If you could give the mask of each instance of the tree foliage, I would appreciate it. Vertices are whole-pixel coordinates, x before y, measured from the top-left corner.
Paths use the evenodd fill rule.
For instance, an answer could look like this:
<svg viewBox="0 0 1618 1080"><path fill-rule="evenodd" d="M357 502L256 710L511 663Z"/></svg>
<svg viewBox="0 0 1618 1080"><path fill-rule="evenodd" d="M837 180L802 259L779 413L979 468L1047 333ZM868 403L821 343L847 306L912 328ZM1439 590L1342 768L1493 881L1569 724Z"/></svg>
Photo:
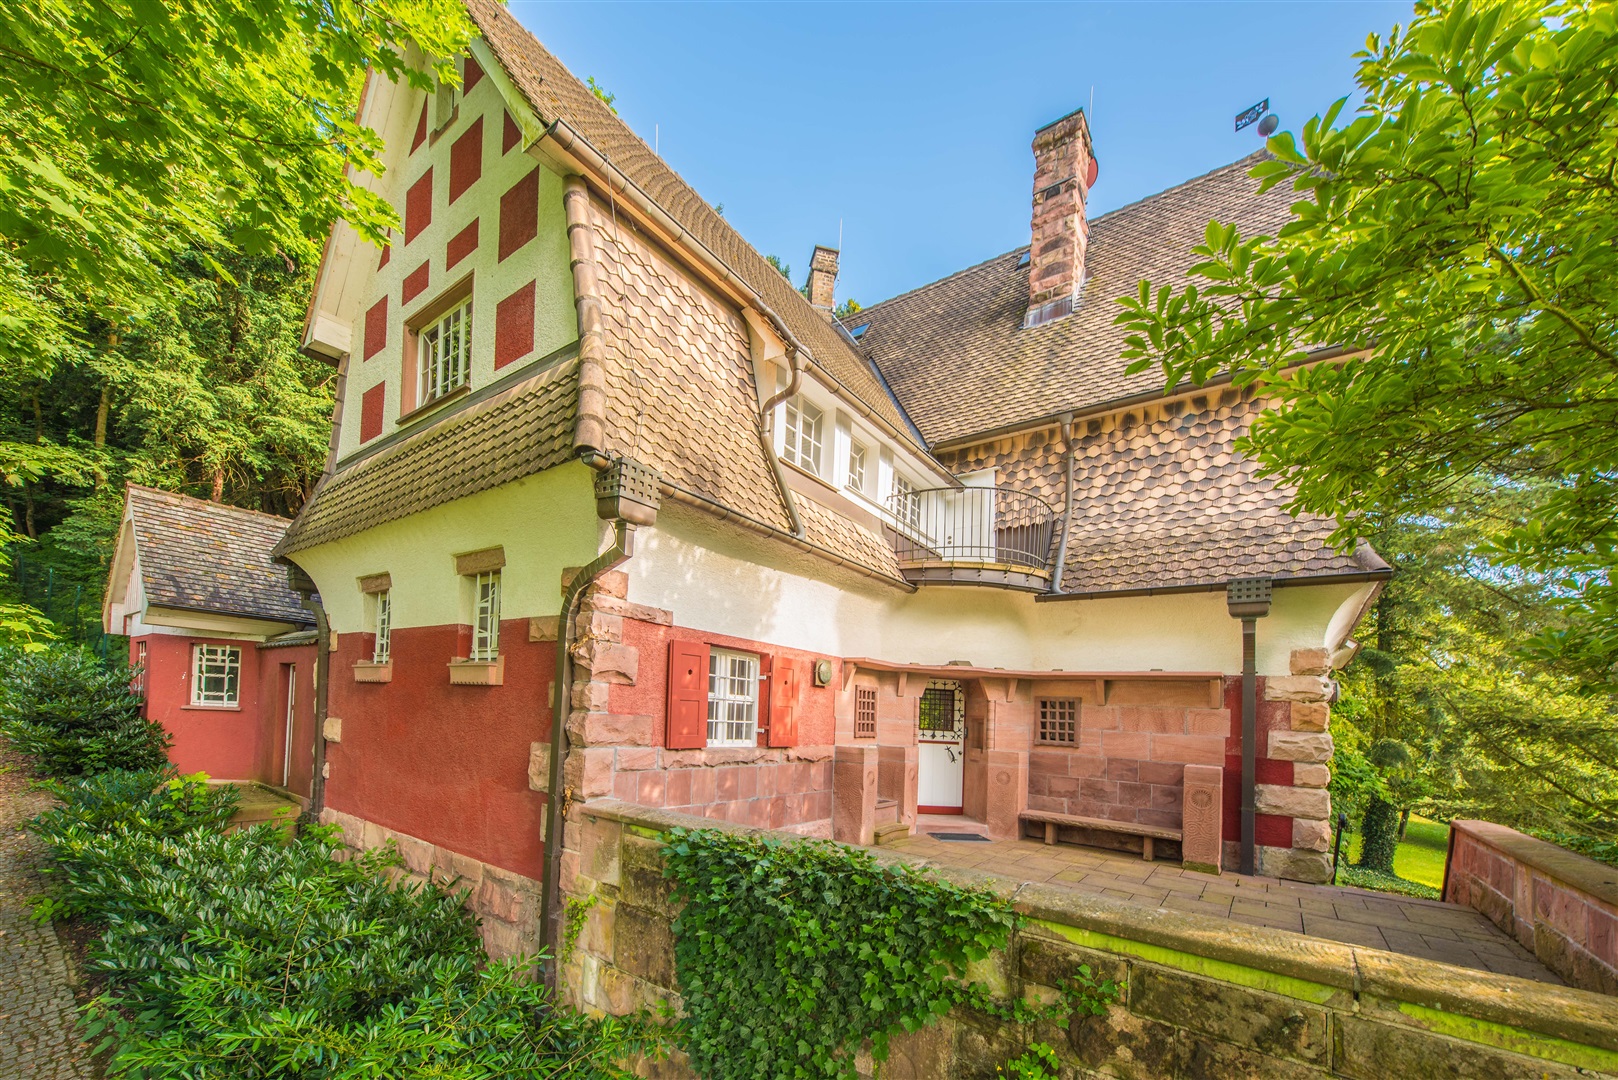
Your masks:
<svg viewBox="0 0 1618 1080"><path fill-rule="evenodd" d="M1544 656L1610 678L1618 655L1618 595L1611 576L1618 553L1618 9L1607 3L1445 0L1420 4L1411 25L1368 40L1357 74L1365 104L1349 119L1342 100L1302 128L1268 140L1273 157L1252 170L1266 187L1290 183L1299 195L1290 220L1275 236L1244 236L1233 226L1210 222L1190 283L1145 283L1120 314L1137 368L1159 362L1170 382L1201 381L1228 367L1239 383L1262 383L1285 407L1256 424L1247 445L1273 474L1297 487L1297 508L1337 516L1341 542L1401 517L1442 514L1466 482L1533 486L1539 497L1527 512L1490 519L1477 549L1503 575L1549 575L1564 595L1570 620L1534 639ZM1299 367L1319 345L1348 350L1350 359Z"/></svg>
<svg viewBox="0 0 1618 1080"><path fill-rule="evenodd" d="M91 775L111 770L147 770L167 767L170 738L160 723L143 716L142 697L131 688L132 672L119 666L106 666L80 649L58 648L34 653L0 655L7 675L0 687L0 734L33 760L47 776L58 778Z"/></svg>

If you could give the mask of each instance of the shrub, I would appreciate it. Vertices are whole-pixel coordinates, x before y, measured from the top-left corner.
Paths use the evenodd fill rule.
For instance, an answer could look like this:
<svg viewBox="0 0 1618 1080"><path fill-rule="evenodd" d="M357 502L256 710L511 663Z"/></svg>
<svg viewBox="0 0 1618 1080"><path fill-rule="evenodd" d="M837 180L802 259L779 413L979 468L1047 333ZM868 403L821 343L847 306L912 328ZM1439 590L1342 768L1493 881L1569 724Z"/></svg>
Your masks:
<svg viewBox="0 0 1618 1080"><path fill-rule="evenodd" d="M618 1076L617 1062L644 1046L639 1028L614 1021L594 1021L554 1006L521 962L487 963L462 893L435 884L396 888L386 877L398 856L380 851L340 860L335 828L313 827L291 841L274 825L221 833L224 803L193 778L164 780L151 774L112 773L59 785L65 805L38 818L33 827L49 844L58 863L55 903L105 924L105 933L90 950L89 968L104 977L104 989L87 1009L89 1033L113 1052L109 1073L141 1077L331 1080L420 1075L449 1078Z"/></svg>
<svg viewBox="0 0 1618 1080"><path fill-rule="evenodd" d="M106 665L80 648L59 648L33 653L11 651L4 659L6 675L0 686L0 730L18 750L31 757L47 776L61 778L94 774L113 769L146 770L165 768L170 738L160 724L141 716L141 697L130 688L131 670Z"/></svg>

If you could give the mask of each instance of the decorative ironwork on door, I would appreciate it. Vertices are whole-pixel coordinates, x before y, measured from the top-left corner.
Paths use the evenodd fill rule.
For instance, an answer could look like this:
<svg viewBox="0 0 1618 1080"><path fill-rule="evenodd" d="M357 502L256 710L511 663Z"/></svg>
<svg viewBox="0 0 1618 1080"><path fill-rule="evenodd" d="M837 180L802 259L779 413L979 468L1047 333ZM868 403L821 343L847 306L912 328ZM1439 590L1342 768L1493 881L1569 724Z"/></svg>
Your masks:
<svg viewBox="0 0 1618 1080"><path fill-rule="evenodd" d="M962 741L965 733L964 695L958 682L946 680L931 680L922 694L919 711L919 737L924 740L941 741Z"/></svg>

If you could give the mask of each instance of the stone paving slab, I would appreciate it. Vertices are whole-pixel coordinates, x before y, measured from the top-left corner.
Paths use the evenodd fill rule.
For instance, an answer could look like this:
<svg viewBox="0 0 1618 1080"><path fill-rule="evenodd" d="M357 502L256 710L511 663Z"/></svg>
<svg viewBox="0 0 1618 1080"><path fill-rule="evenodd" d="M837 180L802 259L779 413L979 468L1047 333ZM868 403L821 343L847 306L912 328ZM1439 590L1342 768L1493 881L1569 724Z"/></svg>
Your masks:
<svg viewBox="0 0 1618 1080"><path fill-rule="evenodd" d="M30 915L30 899L42 890L36 869L38 843L22 829L23 823L49 805L49 797L30 787L25 764L10 748L0 741L0 1078L29 1078L33 1080L78 1080L92 1077L91 1055L76 1033L77 1010L67 955L51 924L35 922Z"/></svg>
<svg viewBox="0 0 1618 1080"><path fill-rule="evenodd" d="M1228 873L1216 876L1188 870L1173 862L1144 862L1139 855L1064 844L1049 846L1038 840L971 842L938 841L925 834L940 829L924 819L915 835L884 842L883 849L939 865L964 866L1018 880L1096 893L1150 907L1188 912L1471 968L1559 984L1563 981L1477 911L1444 903L1340 886L1316 885Z"/></svg>

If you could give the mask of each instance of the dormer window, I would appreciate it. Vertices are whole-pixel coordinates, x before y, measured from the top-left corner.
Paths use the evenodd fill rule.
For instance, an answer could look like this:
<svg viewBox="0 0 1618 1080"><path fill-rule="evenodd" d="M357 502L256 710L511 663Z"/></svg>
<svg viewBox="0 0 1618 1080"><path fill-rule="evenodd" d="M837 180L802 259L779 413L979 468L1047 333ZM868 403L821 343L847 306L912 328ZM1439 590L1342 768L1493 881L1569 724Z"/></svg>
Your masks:
<svg viewBox="0 0 1618 1080"><path fill-rule="evenodd" d="M454 308L420 334L417 402L422 405L465 386L469 378L472 311L472 302L469 297L465 302Z"/></svg>
<svg viewBox="0 0 1618 1080"><path fill-rule="evenodd" d="M862 493L866 490L867 472L866 466L868 454L867 448L857 441L851 441L848 464L848 474L847 487Z"/></svg>
<svg viewBox="0 0 1618 1080"><path fill-rule="evenodd" d="M817 476L821 475L821 468L823 411L799 396L795 396L786 402L783 459Z"/></svg>

